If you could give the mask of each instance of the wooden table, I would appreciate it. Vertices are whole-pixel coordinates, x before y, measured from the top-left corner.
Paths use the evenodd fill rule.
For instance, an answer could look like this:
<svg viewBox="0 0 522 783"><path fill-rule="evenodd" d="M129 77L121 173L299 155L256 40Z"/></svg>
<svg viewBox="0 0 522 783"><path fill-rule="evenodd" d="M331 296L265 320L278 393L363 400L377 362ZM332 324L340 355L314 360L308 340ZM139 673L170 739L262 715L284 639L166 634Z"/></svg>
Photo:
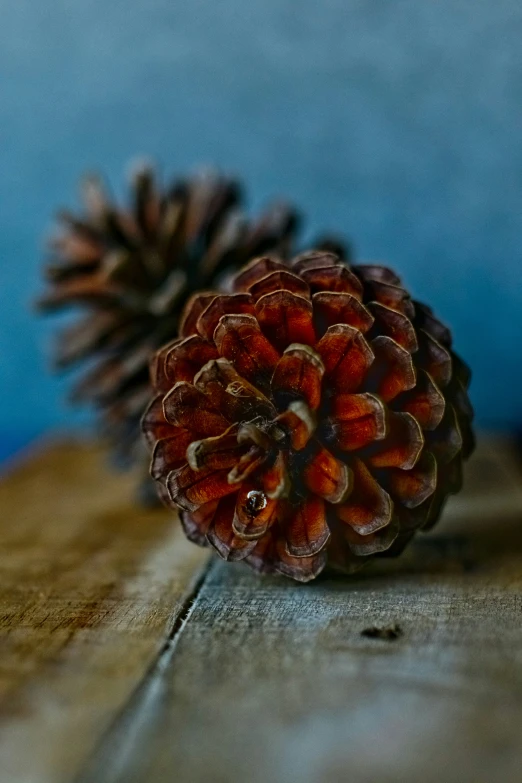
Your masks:
<svg viewBox="0 0 522 783"><path fill-rule="evenodd" d="M266 783L419 783L520 783L522 779L522 485L517 453L510 442L484 439L469 467L466 491L452 502L441 525L397 561L382 562L349 579L329 577L303 587L280 578L259 578L241 565L224 565L185 541L176 523L166 511L143 511L132 506L131 477L110 475L100 446L69 442L47 443L30 452L0 481L1 698L0 783Z"/></svg>

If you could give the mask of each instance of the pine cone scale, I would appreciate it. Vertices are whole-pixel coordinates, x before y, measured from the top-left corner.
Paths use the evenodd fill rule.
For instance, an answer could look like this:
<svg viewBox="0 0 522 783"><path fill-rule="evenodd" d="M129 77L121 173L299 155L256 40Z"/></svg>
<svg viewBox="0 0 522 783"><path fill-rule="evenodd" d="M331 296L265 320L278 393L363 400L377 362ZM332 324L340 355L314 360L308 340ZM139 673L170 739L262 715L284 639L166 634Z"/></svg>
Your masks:
<svg viewBox="0 0 522 783"><path fill-rule="evenodd" d="M195 342L191 368L172 358L181 352L180 343L156 355L156 384L163 398L164 422L143 420L148 439L162 441L164 423L182 426L192 439L185 454L185 464L170 470L153 455L153 473L167 502L182 509L182 523L191 541L210 543L225 560L243 560L261 572L274 571L304 582L316 577L328 562L350 570L372 555L399 552L418 528L434 524L448 494L459 489L462 459L467 452L462 431L471 432L466 367L451 352L449 337L427 307L415 305L393 272L377 266L349 268L330 254L316 252L297 258L289 269L273 256L254 260L236 275L232 294L189 301L184 314L184 330Z"/></svg>

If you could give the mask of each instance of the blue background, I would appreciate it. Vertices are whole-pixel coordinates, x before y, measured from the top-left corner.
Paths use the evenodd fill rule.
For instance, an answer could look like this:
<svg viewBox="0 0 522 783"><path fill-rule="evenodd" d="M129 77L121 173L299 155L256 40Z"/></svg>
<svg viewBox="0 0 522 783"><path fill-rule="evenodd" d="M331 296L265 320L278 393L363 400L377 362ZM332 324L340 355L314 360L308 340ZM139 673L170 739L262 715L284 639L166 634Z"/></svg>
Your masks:
<svg viewBox="0 0 522 783"><path fill-rule="evenodd" d="M254 208L276 194L285 193L308 213L307 233L332 228L352 236L360 258L385 260L398 269L418 298L428 300L454 329L457 348L474 368L473 398L482 425L509 428L522 422L520 342L522 327L522 5L516 0L192 0L171 0L0 0L0 434L12 443L54 426L81 422L62 402L66 384L47 375L45 357L56 324L33 319L28 303L39 290L38 272L45 233L56 205L75 204L77 177L93 165L106 172L120 193L128 159L144 153L157 161L166 174L193 168L199 162L215 163L245 177Z"/></svg>

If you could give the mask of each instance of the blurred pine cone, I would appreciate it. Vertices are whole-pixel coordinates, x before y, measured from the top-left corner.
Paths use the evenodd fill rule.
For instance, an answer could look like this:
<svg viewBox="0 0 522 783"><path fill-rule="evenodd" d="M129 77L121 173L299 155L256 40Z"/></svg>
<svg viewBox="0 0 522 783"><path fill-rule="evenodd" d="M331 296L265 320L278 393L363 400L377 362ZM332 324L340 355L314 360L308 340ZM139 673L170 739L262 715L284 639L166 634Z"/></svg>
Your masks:
<svg viewBox="0 0 522 783"><path fill-rule="evenodd" d="M290 269L274 257L256 259L237 273L231 295L196 294L187 305L181 324L181 337L157 352L151 368L156 394L143 419L143 432L153 451L151 472L165 503L179 509L184 531L193 542L212 545L225 560L246 560L256 571L278 572L304 582L316 577L328 562L348 571L378 553L398 554L417 530L428 528L438 519L447 496L461 488L462 461L473 451L472 412L467 392L470 371L451 349L451 335L426 306L413 301L393 271L377 265L347 267L334 254L314 251L296 258Z"/></svg>
<svg viewBox="0 0 522 783"><path fill-rule="evenodd" d="M83 188L84 212L78 216L66 211L59 216L61 231L52 241L53 261L44 269L49 291L37 303L42 310L49 311L80 304L87 312L83 319L61 332L56 345L55 362L57 369L85 363L89 369L74 387L71 397L74 402L91 404L98 409L102 431L109 437L119 461L128 464L140 459L148 459L141 440L139 422L151 395L148 368L150 353L176 334L181 308L192 291L216 286L220 279L256 254L274 250L284 255L288 252L297 220L295 212L284 204L274 204L253 221L247 220L241 208L242 197L237 181L207 171L177 182L167 190L160 186L151 168L142 166L133 176L129 204L123 207L112 202L98 178L87 178Z"/></svg>

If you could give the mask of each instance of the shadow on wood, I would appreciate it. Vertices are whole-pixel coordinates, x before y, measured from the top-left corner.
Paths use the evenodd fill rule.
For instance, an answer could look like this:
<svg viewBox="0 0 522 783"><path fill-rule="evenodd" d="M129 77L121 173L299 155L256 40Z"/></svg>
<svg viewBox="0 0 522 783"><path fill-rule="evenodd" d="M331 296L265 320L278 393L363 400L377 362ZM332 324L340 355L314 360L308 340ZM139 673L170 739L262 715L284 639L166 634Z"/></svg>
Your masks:
<svg viewBox="0 0 522 783"><path fill-rule="evenodd" d="M509 444L485 441L470 465L466 491L452 502L439 528L419 539L399 561L381 561L350 579L328 575L306 586L275 577L260 578L241 566L213 561L205 572L206 553L186 543L165 513L138 512L129 506L126 479L109 478L100 465L100 452L90 447L58 446L28 462L0 485L0 498L10 513L3 518L1 536L8 557L1 570L4 624L2 740L0 746L7 782L48 783L204 783L307 783L370 782L519 783L522 754L522 488L517 455Z"/></svg>

